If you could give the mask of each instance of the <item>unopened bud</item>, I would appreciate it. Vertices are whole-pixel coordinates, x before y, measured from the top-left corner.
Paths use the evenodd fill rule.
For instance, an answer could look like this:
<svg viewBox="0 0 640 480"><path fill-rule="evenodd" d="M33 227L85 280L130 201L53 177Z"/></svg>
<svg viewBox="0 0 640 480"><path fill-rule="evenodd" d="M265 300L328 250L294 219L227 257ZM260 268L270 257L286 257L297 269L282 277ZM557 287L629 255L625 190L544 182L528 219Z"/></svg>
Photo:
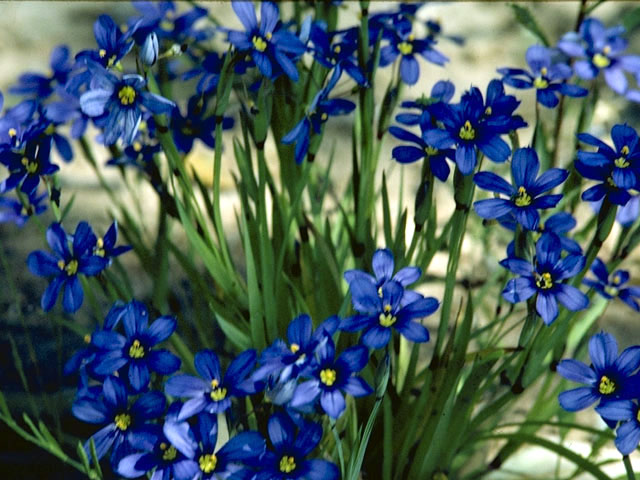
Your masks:
<svg viewBox="0 0 640 480"><path fill-rule="evenodd" d="M148 66L151 66L155 64L158 58L159 47L157 35L152 31L146 38L143 45L141 50L140 57L143 63Z"/></svg>

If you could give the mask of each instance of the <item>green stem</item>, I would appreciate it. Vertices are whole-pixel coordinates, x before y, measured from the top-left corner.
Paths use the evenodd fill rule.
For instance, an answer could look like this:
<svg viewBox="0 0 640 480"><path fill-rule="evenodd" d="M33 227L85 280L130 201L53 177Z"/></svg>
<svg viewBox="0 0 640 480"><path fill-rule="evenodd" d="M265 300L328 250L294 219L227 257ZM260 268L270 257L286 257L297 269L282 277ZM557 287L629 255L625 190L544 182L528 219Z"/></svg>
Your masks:
<svg viewBox="0 0 640 480"><path fill-rule="evenodd" d="M623 461L628 480L634 480L636 479L632 465L628 455L624 455L623 457Z"/></svg>
<svg viewBox="0 0 640 480"><path fill-rule="evenodd" d="M433 358L436 359L439 355L447 330L449 324L454 290L456 283L456 275L460 259L461 250L466 230L466 225L469 215L471 202L473 197L475 186L472 180L472 175L463 176L456 167L454 177L456 210L453 215L449 246L449 257L447 267L444 295L441 310L441 315ZM477 162L480 165L482 158Z"/></svg>

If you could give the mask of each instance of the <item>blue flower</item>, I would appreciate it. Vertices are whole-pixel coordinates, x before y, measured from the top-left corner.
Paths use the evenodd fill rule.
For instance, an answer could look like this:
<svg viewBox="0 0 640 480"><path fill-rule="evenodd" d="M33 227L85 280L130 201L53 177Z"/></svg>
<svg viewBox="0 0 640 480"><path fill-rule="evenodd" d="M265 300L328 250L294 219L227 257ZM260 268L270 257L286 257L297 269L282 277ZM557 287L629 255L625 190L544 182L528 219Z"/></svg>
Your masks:
<svg viewBox="0 0 640 480"><path fill-rule="evenodd" d="M150 430L156 434L153 437L153 441L147 441L143 444L136 442L135 448L139 452L123 456L114 469L118 475L128 478L136 478L144 476L145 473L155 469L153 476L160 479L167 478L176 478L176 472L181 472L185 462L189 461L164 435L159 425L152 425ZM170 412L178 403L171 404Z"/></svg>
<svg viewBox="0 0 640 480"><path fill-rule="evenodd" d="M390 249L386 248L376 250L372 257L372 267L375 277L361 270L349 270L344 273L344 277L349 285L367 282L371 283L379 295L383 285L391 281L395 282L405 289L402 297L401 304L406 305L422 298L422 295L412 290L408 290L405 288L416 282L420 277L422 273L421 268L414 266L404 267L394 274L395 266L393 255Z"/></svg>
<svg viewBox="0 0 640 480"><path fill-rule="evenodd" d="M624 270L617 270L610 276L606 265L597 257L590 268L592 272L598 280L584 279L582 283L594 289L601 295L608 300L616 297L628 304L633 309L640 312L640 306L635 299L640 298L640 287L636 286L624 286L629 280L630 276L628 271Z"/></svg>
<svg viewBox="0 0 640 480"><path fill-rule="evenodd" d="M313 127L313 133L320 134L322 130L322 125L327 121L329 117L348 114L355 109L355 104L349 100L343 99L329 99L328 96L338 78L335 71L327 86L318 92L308 107L305 115L281 140L283 144L290 144L295 143L295 160L297 164L302 163L309 149L310 139Z"/></svg>
<svg viewBox="0 0 640 480"><path fill-rule="evenodd" d="M70 61L70 55L69 48L63 44L53 49L50 58L51 76L46 76L38 73L28 72L20 75L18 84L9 88L9 92L15 95L22 95L34 98L38 101L43 101L52 94L56 85L64 85L67 81L68 76L72 69L72 64Z"/></svg>
<svg viewBox="0 0 640 480"><path fill-rule="evenodd" d="M565 169L553 168L548 170L538 177L539 163L536 151L531 148L520 148L514 152L511 165L513 186L499 176L491 172L480 172L474 175L473 181L482 189L505 195L509 199L499 198L484 199L474 202L474 208L479 216L486 219L495 219L513 213L517 222L526 230L536 230L540 220L539 209L546 209L555 207L562 197L562 194L548 195L541 195L551 190L566 180L568 173Z"/></svg>
<svg viewBox="0 0 640 480"><path fill-rule="evenodd" d="M638 135L633 128L625 124L618 124L611 129L611 137L614 143L615 150L605 143L590 134L584 133L579 134L578 139L582 142L599 148L596 152L578 151L575 163L576 170L584 177L602 182L584 191L581 199L588 201L597 201L605 197L612 203L618 205L624 205L630 200L631 196L628 190L636 187L640 178L640 148Z"/></svg>
<svg viewBox="0 0 640 480"><path fill-rule="evenodd" d="M233 0L232 8L244 26L245 31L228 30L228 41L242 52L246 52L251 56L261 73L269 79L274 79L282 70L292 81L298 81L299 75L295 63L296 58L305 52L305 45L293 34L284 29L279 19L279 8L272 2L262 2L260 23L258 23L252 2Z"/></svg>
<svg viewBox="0 0 640 480"><path fill-rule="evenodd" d="M485 106L482 94L478 88L474 87L463 95L460 104L450 105L439 103L433 106L433 114L442 122L444 129L431 129L426 132L424 138L427 144L439 149L444 149L457 145L455 160L459 170L464 176L473 172L477 163L476 148L493 161L501 163L507 160L511 152L508 144L499 136L524 125L518 117L512 117L513 112L519 103L514 97L505 95L502 82L494 80L489 83L487 91L487 102Z"/></svg>
<svg viewBox="0 0 640 480"><path fill-rule="evenodd" d="M126 144L131 144L134 140L137 133L142 116L142 106L154 114L170 113L175 107L174 103L158 95L147 92L144 88L146 82L141 76L133 74L124 75L120 81L116 76L97 65L93 67L89 64L93 74L92 84L97 86L82 95L80 99L80 104L83 112L90 117L102 117L101 125L104 129L104 145L112 145L121 137Z"/></svg>
<svg viewBox="0 0 640 480"><path fill-rule="evenodd" d="M257 381L262 381L270 377L277 377L279 382L294 381L301 375L305 375L311 366L317 348L325 342L337 329L340 319L336 316L330 317L320 324L314 333L312 321L309 315L302 314L291 321L287 329L287 342L278 338L273 344L262 351L258 363L260 367L252 374L252 378Z"/></svg>
<svg viewBox="0 0 640 480"><path fill-rule="evenodd" d="M150 370L162 375L168 375L177 371L180 366L180 360L166 349L152 349L158 344L166 340L176 330L176 321L174 317L168 316L161 316L148 326L148 313L144 304L133 300L127 306L122 316L126 337L110 330L103 330L94 334L92 338L92 344L99 349L95 361L94 370L101 375L107 375L112 374L121 369L127 368L127 378L134 391L140 391L146 388L150 380Z"/></svg>
<svg viewBox="0 0 640 480"><path fill-rule="evenodd" d="M339 471L336 465L328 461L320 459L305 459L316 448L322 438L322 426L307 421L296 434L296 428L291 419L282 414L276 413L269 418L268 425L268 433L273 449L265 451L256 464L258 471L251 480L338 480L340 476Z"/></svg>
<svg viewBox="0 0 640 480"><path fill-rule="evenodd" d="M26 198L23 202L13 198L0 197L0 223L5 223L12 222L21 227L28 221L31 216L35 215L39 215L45 211L47 207L46 204L42 204L43 200L48 197L46 192L40 195L34 193Z"/></svg>
<svg viewBox="0 0 640 480"><path fill-rule="evenodd" d="M446 159L455 160L455 153L453 149L447 149L439 150L426 142L426 131L422 130L422 136L420 137L406 130L396 126L389 127L389 133L400 140L412 143L416 145L402 145L394 147L392 151L392 158L401 163L411 163L424 158L428 159L430 169L434 176L444 182L449 177L450 169Z"/></svg>
<svg viewBox="0 0 640 480"><path fill-rule="evenodd" d="M126 33L122 33L119 27L109 15L101 15L94 23L93 28L98 50L83 50L76 55L76 60L95 62L106 68L110 68L116 65L132 48L134 43L131 37L136 32L136 26L132 25L127 29Z"/></svg>
<svg viewBox="0 0 640 480"><path fill-rule="evenodd" d="M539 224L537 231L541 233L548 233L557 235L562 249L570 253L582 254L582 249L578 243L565 235L577 225L575 218L571 214L564 212L559 212L548 217L543 223ZM514 213L511 213L506 216L497 219L502 226L512 231L516 231L517 223ZM510 257L515 257L515 244L512 240L507 248L507 255Z"/></svg>
<svg viewBox="0 0 640 480"><path fill-rule="evenodd" d="M115 246L117 240L118 230L118 226L117 221L114 221L108 229L104 237L96 237L96 242L93 248L93 253L98 256L108 259L110 264L112 259L129 251L133 248L128 245Z"/></svg>
<svg viewBox="0 0 640 480"><path fill-rule="evenodd" d="M46 237L48 243L54 254L39 250L28 254L27 265L31 272L39 276L52 277L51 281L44 293L41 300L41 306L44 311L50 311L55 304L61 288L64 292L63 297L63 307L66 312L73 313L79 309L83 302L83 290L78 274L82 274L86 276L94 276L101 272L109 264L107 259L93 254L92 249L96 239L91 228L87 222L80 222L77 227L72 237L72 249L70 249L66 232L59 223L53 223L47 230Z"/></svg>
<svg viewBox="0 0 640 480"><path fill-rule="evenodd" d="M585 261L585 257L578 254L570 254L561 258L562 247L558 236L552 233L544 233L536 243L536 254L533 265L526 260L511 257L503 260L499 263L504 267L520 276L516 278L509 280L502 294L505 299L512 303L524 302L536 294L536 310L546 325L550 324L558 317L558 300L567 310L576 311L586 308L589 302L588 297L575 287L561 282L578 274L583 268Z"/></svg>
<svg viewBox="0 0 640 480"><path fill-rule="evenodd" d="M346 404L343 392L347 393L355 397L365 396L373 392L372 388L361 378L355 375L365 367L368 361L368 349L360 345L347 348L335 360L335 347L332 339L328 338L326 342L316 351L316 356L313 363L313 371L308 375L312 378L298 385L289 404L293 408L297 408L315 404L318 397L323 410L333 419L340 417L346 408Z"/></svg>
<svg viewBox="0 0 640 480"><path fill-rule="evenodd" d="M113 445L111 464L116 466L121 459L139 440L139 436L145 437L149 426L148 421L156 418L164 413L165 405L165 397L160 392L154 391L148 392L138 398L130 407L125 384L116 377L108 377L103 384L102 394L99 398L84 397L75 401L72 407L72 412L75 417L85 422L104 426L90 438L94 441L98 459L102 458ZM89 454L89 440L84 446L85 450Z"/></svg>
<svg viewBox="0 0 640 480"><path fill-rule="evenodd" d="M537 102L549 108L554 108L559 103L558 94L574 97L581 97L587 95L588 90L579 86L566 83L573 73L570 66L565 63L553 63L553 57L556 51L539 45L533 45L527 49L525 57L531 71L509 68L501 68L496 70L503 75L502 82L515 88L523 89L536 88Z"/></svg>
<svg viewBox="0 0 640 480"><path fill-rule="evenodd" d="M416 84L419 78L419 65L415 54L421 55L426 60L437 65L444 65L448 60L448 58L433 48L436 42L430 36L423 39L416 39L414 34L410 31L404 31L394 30L390 36L389 40L389 44L380 49L380 66L384 67L394 62L398 56L401 56L400 65L400 76L405 84L412 85Z"/></svg>
<svg viewBox="0 0 640 480"><path fill-rule="evenodd" d="M71 123L70 133L70 137L74 139L78 139L84 135L90 117L84 114L81 109L79 100L77 96L70 93L64 88L56 88L56 95L62 99L49 103L43 107L43 114L46 119L57 125Z"/></svg>
<svg viewBox="0 0 640 480"><path fill-rule="evenodd" d="M618 422L624 422L617 427L615 443L617 449L624 455L629 455L637 448L640 441L640 413L638 405L630 400L611 400L595 408L596 412L600 414L602 418L614 425Z"/></svg>
<svg viewBox="0 0 640 480"><path fill-rule="evenodd" d="M438 81L433 85L429 98L421 98L415 101L405 101L401 103L401 108L419 109L419 113L402 113L395 116L396 121L404 125L419 125L423 131L435 127L438 119L435 115L434 106L441 102L446 104L450 102L455 92L455 87L453 83L448 81Z"/></svg>
<svg viewBox="0 0 640 480"><path fill-rule="evenodd" d="M355 53L357 49L357 41L352 38L348 32L341 31L331 32L326 32L326 24L319 22L315 22L311 25L310 34L310 39L313 45L311 49L314 57L316 61L327 68L331 69L335 68L338 72L337 76L340 77L342 71L346 72L355 82L362 86L367 86L367 81L362 71L358 66L355 59Z"/></svg>
<svg viewBox="0 0 640 480"><path fill-rule="evenodd" d="M155 31L161 38L165 36L166 32L159 26L166 22L171 22L169 17L175 10L175 6L173 1L135 1L132 6L141 14L132 17L127 20L128 31L134 31L133 36L139 44L142 44L151 31Z"/></svg>
<svg viewBox="0 0 640 480"><path fill-rule="evenodd" d="M233 436L219 449L215 450L218 437L218 426L215 417L206 413L201 413L198 417L195 427L191 427L185 422L166 422L164 428L165 434L177 448L186 458L174 472L174 480L190 480L232 478L250 478L251 473L243 466L244 463L254 461L265 452L265 440L258 432L242 432ZM249 477L241 476L245 472Z"/></svg>
<svg viewBox="0 0 640 480"><path fill-rule="evenodd" d="M586 18L580 26L579 33L571 32L564 35L557 45L565 54L578 59L574 64L574 70L578 76L586 80L592 80L603 70L605 80L611 89L633 101L640 101L640 92L628 89L628 82L624 72L628 72L637 76L640 72L640 56L623 54L627 47L628 43L622 36L626 29L621 25L608 29L596 18Z"/></svg>
<svg viewBox="0 0 640 480"><path fill-rule="evenodd" d="M224 56L214 52L206 55L202 61L192 69L187 71L182 75L182 79L186 81L201 75L203 75L198 82L196 89L199 94L202 94L214 92L217 87L224 62Z"/></svg>
<svg viewBox="0 0 640 480"><path fill-rule="evenodd" d="M427 329L415 320L430 315L436 311L439 305L435 298L420 296L415 300L403 306L405 290L397 281L387 281L378 289L369 281L359 278L351 282L349 286L354 307L360 314L346 318L341 322L340 329L351 332L365 330L360 341L365 345L374 349L382 348L390 341L392 327L410 341L418 343L428 342L429 338L429 333Z"/></svg>
<svg viewBox="0 0 640 480"><path fill-rule="evenodd" d="M18 144L10 148L0 149L0 163L6 166L9 171L9 176L0 183L0 193L4 193L15 188L20 184L20 190L27 195L31 196L35 193L40 182L40 177L51 175L59 170L59 167L50 161L51 145L52 141L50 136L44 135L44 124L35 124L24 132Z"/></svg>
<svg viewBox="0 0 640 480"><path fill-rule="evenodd" d="M207 110L207 105L205 100L198 96L193 96L188 100L187 113L183 117L178 108L175 109L172 116L170 125L175 143L179 151L186 153L190 152L196 139L200 139L204 143L211 148L215 148L215 140L214 136L216 125L216 116L212 115L206 116ZM226 130L233 127L234 121L232 117L223 117L222 122L222 129Z"/></svg>
<svg viewBox="0 0 640 480"><path fill-rule="evenodd" d="M35 129L43 130L35 126L32 120L34 114L38 108L38 103L34 100L24 100L13 107L6 110L4 114L0 119L0 145L3 150L7 147L16 148L25 141Z"/></svg>
<svg viewBox="0 0 640 480"><path fill-rule="evenodd" d="M154 157L161 151L161 145L158 143L154 144L142 143L136 140L130 145L124 148L120 156L107 161L107 165L112 166L132 166L148 174L152 183L159 186L161 182L160 173L154 161Z"/></svg>
<svg viewBox="0 0 640 480"><path fill-rule="evenodd" d="M560 393L558 399L562 408L569 411L577 411L588 407L597 401L603 406L614 400L637 398L639 392L638 387L637 376L632 374L640 367L640 347L636 346L627 348L619 356L617 342L610 333L601 332L592 336L589 342L589 353L592 363L590 367L579 361L572 359L565 359L558 364L557 371L561 376L569 380L587 385Z"/></svg>
<svg viewBox="0 0 640 480"><path fill-rule="evenodd" d="M169 395L189 398L182 407L178 416L178 420L183 420L203 411L210 413L221 413L227 410L231 405L231 399L235 397L242 397L256 392L255 381L246 378L256 363L256 350L245 350L233 360L222 378L218 356L212 351L207 349L199 352L195 356L195 369L202 378L184 374L176 375L168 379L165 385L165 392Z"/></svg>

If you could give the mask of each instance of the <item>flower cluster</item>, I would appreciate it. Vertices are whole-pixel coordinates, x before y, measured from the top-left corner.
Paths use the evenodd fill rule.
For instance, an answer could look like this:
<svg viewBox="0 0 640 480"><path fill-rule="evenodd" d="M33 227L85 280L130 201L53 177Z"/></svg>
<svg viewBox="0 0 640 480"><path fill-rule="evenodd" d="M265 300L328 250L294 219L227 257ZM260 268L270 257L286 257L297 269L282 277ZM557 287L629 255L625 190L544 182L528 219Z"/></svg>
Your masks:
<svg viewBox="0 0 640 480"><path fill-rule="evenodd" d="M72 414L96 428L79 453L87 474L108 456L112 472L126 478L194 480L314 480L376 475L362 467L369 437L378 442L367 461L390 477L439 478L477 452L464 448L466 425L480 426L486 418L474 418L476 397L488 402L481 411L491 418L495 376L512 383L511 394L532 384L563 345L565 332L585 334L571 322L596 293L607 300L618 298L640 312L640 287L633 286L631 270L617 269L640 241L640 139L632 125L615 123L611 131L613 147L588 132L601 72L614 92L640 103L640 91L629 85L629 74L640 80L640 56L627 54L623 27L608 28L581 9L579 31L568 33L554 46L530 45L525 54L526 68L498 68L499 78L461 91L450 81L435 79L430 93L410 100L402 97L405 86L417 86L429 63L445 68L449 58L440 51L440 38L462 45L462 38L444 34L438 21L420 19L418 3L370 9L367 1L360 4L359 26L342 27L340 0L294 4L292 21L281 3L232 0L235 25L220 23L211 8L170 2L134 2L136 13L120 25L105 13L93 23L95 42L75 54L65 44L52 48L49 73L25 72L9 90L17 101L0 113L0 222L22 224L48 210L54 218L41 227L50 249L30 252L27 269L50 282L41 297L42 310L51 312L61 295L64 313L77 313L89 288L96 312L107 301L114 303L106 317L93 314L94 325L61 323L85 335L85 345L68 358L63 373L79 375ZM627 456L640 442L640 347L629 347L619 355L613 336L600 332L589 340L590 367L576 360L561 360L557 373L586 386L560 393L559 405L572 413L592 405L617 434L616 447ZM128 245L119 245L116 220L101 237L83 220L71 235L64 230L73 203L62 194L69 184L57 176L77 152L87 160L114 201ZM355 112L351 139L353 176L339 197L331 165L318 172L328 122ZM401 203L393 218L386 173L377 174L387 134L394 138L390 158L401 164L420 162L413 230L407 223L412 211ZM134 210L103 177L88 136L92 131L128 190L141 181L150 184L158 209L157 239L147 236L146 209ZM221 171L233 171L240 205L237 220L243 258L239 263L222 214ZM472 234L484 241L487 278L460 278L458 272L464 244ZM131 299L147 285L128 281L127 266L115 259L132 248L154 289L149 304ZM508 348L496 343L522 321L502 312L502 301L526 304L527 314L518 348L498 359ZM521 99L504 88L536 89L534 136L525 139L527 123L517 112ZM214 151L212 185L190 163L198 146ZM572 166L560 144L578 107L577 155ZM425 321L440 309L431 363L424 356L431 335ZM422 274L439 254L448 254L445 277ZM40 424L33 432L50 452L68 460ZM623 228L605 263L602 259L616 215ZM451 171L454 162L452 214L440 223ZM441 303L417 285L431 280L445 285ZM474 331L478 316L483 316L501 288L493 320ZM392 69L381 103L376 106L380 69ZM532 17L527 27L546 45L551 45ZM492 240L508 253L497 268ZM397 418L424 408L424 422ZM580 198L600 212L585 220ZM231 145L237 164L229 167L223 149ZM454 314L462 287L467 290L460 309L460 322ZM383 199L382 222L377 218L376 198ZM547 113L556 118L549 138ZM266 158L273 139L276 159ZM375 249L383 234L387 248ZM408 437L388 442L397 432ZM226 138L233 127L240 138ZM325 216L329 196L334 209Z"/></svg>

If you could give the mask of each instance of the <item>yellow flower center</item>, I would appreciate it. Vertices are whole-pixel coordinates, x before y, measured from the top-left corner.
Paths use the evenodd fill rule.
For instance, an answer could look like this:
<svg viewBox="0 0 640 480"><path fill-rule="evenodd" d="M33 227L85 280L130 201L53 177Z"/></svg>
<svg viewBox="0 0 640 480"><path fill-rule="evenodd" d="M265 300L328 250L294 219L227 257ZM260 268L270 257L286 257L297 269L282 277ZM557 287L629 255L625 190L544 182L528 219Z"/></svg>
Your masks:
<svg viewBox="0 0 640 480"><path fill-rule="evenodd" d="M225 388L214 387L210 394L210 398L214 401L220 401L226 398L227 393L227 389ZM212 381L212 387L213 385L213 381ZM217 386L217 381L216 384Z"/></svg>
<svg viewBox="0 0 640 480"><path fill-rule="evenodd" d="M536 275L536 286L544 290L549 289L553 286L553 281L551 276L550 273L546 272L541 275L537 274Z"/></svg>
<svg viewBox="0 0 640 480"><path fill-rule="evenodd" d="M118 93L118 97L122 105L126 106L132 104L136 97L136 92L134 88L128 85L121 88Z"/></svg>
<svg viewBox="0 0 640 480"><path fill-rule="evenodd" d="M341 51L341 46L339 45L335 45L333 48L334 53L339 54Z"/></svg>
<svg viewBox="0 0 640 480"><path fill-rule="evenodd" d="M619 157L615 159L614 163L617 168L625 168L629 166L629 162L623 157Z"/></svg>
<svg viewBox="0 0 640 480"><path fill-rule="evenodd" d="M629 147L626 145L624 145L621 150L621 156L615 159L614 163L616 167L621 168L625 168L629 166L629 162L626 159L626 157L629 153Z"/></svg>
<svg viewBox="0 0 640 480"><path fill-rule="evenodd" d="M85 336L83 338L84 342L88 344L91 342L91 335L89 334L85 334Z"/></svg>
<svg viewBox="0 0 640 480"><path fill-rule="evenodd" d="M616 297L618 295L619 291L615 286L607 285L604 289L605 293L606 293L612 297Z"/></svg>
<svg viewBox="0 0 640 480"><path fill-rule="evenodd" d="M599 68L605 68L609 66L611 62L609 58L605 55L598 53L597 53L592 57L592 61L595 66ZM604 48L603 51L604 53Z"/></svg>
<svg viewBox="0 0 640 480"><path fill-rule="evenodd" d="M547 80L541 77L536 77L533 83L535 88L538 89L546 89L549 85Z"/></svg>
<svg viewBox="0 0 640 480"><path fill-rule="evenodd" d="M468 119L460 129L459 132L459 137L464 140L472 140L474 139L476 135L476 131L475 130L472 126L469 120Z"/></svg>
<svg viewBox="0 0 640 480"><path fill-rule="evenodd" d="M300 347L298 344L294 343L292 343L290 347L290 351L295 354L296 353L299 351Z"/></svg>
<svg viewBox="0 0 640 480"><path fill-rule="evenodd" d="M96 246L94 248L94 254L101 257L104 257L106 253L104 249L104 241L102 237L98 237L96 242Z"/></svg>
<svg viewBox="0 0 640 480"><path fill-rule="evenodd" d="M73 259L66 263L62 260L59 260L57 264L60 269L65 271L69 276L75 275L77 273L78 265L78 261L74 259Z"/></svg>
<svg viewBox="0 0 640 480"><path fill-rule="evenodd" d="M525 188L521 185L518 190L518 192L514 200L517 207L525 207L531 205L532 201L532 200L531 196L527 193Z"/></svg>
<svg viewBox="0 0 640 480"><path fill-rule="evenodd" d="M609 395L613 393L616 389L616 384L610 378L605 375L603 375L600 380L599 387L599 392L604 395Z"/></svg>
<svg viewBox="0 0 640 480"><path fill-rule="evenodd" d="M262 38L258 36L253 36L252 41L253 44L255 49L260 52L264 52L266 50L267 46L267 42Z"/></svg>
<svg viewBox="0 0 640 480"><path fill-rule="evenodd" d="M488 116L492 115L492 108L491 106L487 106L484 113L485 113L486 116Z"/></svg>
<svg viewBox="0 0 640 480"><path fill-rule="evenodd" d="M177 451L174 446L169 446L164 442L163 441L160 445L160 449L164 452L162 454L162 459L166 461L170 461L174 460L177 456Z"/></svg>
<svg viewBox="0 0 640 480"><path fill-rule="evenodd" d="M27 173L32 174L36 173L38 169L38 164L39 163L30 161L26 156L21 159L21 163L25 168L27 172Z"/></svg>
<svg viewBox="0 0 640 480"><path fill-rule="evenodd" d="M134 151L139 152L142 150L142 144L140 142L136 141L133 143L133 147Z"/></svg>
<svg viewBox="0 0 640 480"><path fill-rule="evenodd" d="M335 370L327 368L320 371L320 379L322 383L328 386L332 386L335 383L337 375Z"/></svg>
<svg viewBox="0 0 640 480"><path fill-rule="evenodd" d="M217 457L213 454L206 454L199 457L198 461L200 469L206 474L210 473L215 470L217 463Z"/></svg>
<svg viewBox="0 0 640 480"><path fill-rule="evenodd" d="M436 148L429 146L428 146L424 148L424 150L427 156L433 156L437 154L438 154L439 150Z"/></svg>
<svg viewBox="0 0 640 480"><path fill-rule="evenodd" d="M328 118L328 114L325 112L324 111L321 115L321 119L322 121L326 121Z"/></svg>
<svg viewBox="0 0 640 480"><path fill-rule="evenodd" d="M404 42L399 43L397 47L401 54L404 55L409 55L411 54L413 50L413 46L411 43L402 41Z"/></svg>
<svg viewBox="0 0 640 480"><path fill-rule="evenodd" d="M128 429L128 428L131 424L131 416L126 413L122 413L115 416L115 424L116 426L119 430L124 431Z"/></svg>
<svg viewBox="0 0 640 480"><path fill-rule="evenodd" d="M281 458L279 466L280 471L284 473L291 473L296 467L295 459L291 456L286 456L286 455Z"/></svg>
<svg viewBox="0 0 640 480"><path fill-rule="evenodd" d="M9 136L11 137L15 137L17 134L17 132L15 128L10 128L8 131Z"/></svg>
<svg viewBox="0 0 640 480"><path fill-rule="evenodd" d="M105 57L107 52L106 51L105 49L100 49L99 52L99 56L100 58L104 58Z"/></svg>
<svg viewBox="0 0 640 480"><path fill-rule="evenodd" d="M145 350L138 339L134 340L129 349L129 354L130 358L137 359L143 358L145 354Z"/></svg>
<svg viewBox="0 0 640 480"><path fill-rule="evenodd" d="M547 68L546 67L542 67L540 70L541 75L546 76L548 72Z"/></svg>

